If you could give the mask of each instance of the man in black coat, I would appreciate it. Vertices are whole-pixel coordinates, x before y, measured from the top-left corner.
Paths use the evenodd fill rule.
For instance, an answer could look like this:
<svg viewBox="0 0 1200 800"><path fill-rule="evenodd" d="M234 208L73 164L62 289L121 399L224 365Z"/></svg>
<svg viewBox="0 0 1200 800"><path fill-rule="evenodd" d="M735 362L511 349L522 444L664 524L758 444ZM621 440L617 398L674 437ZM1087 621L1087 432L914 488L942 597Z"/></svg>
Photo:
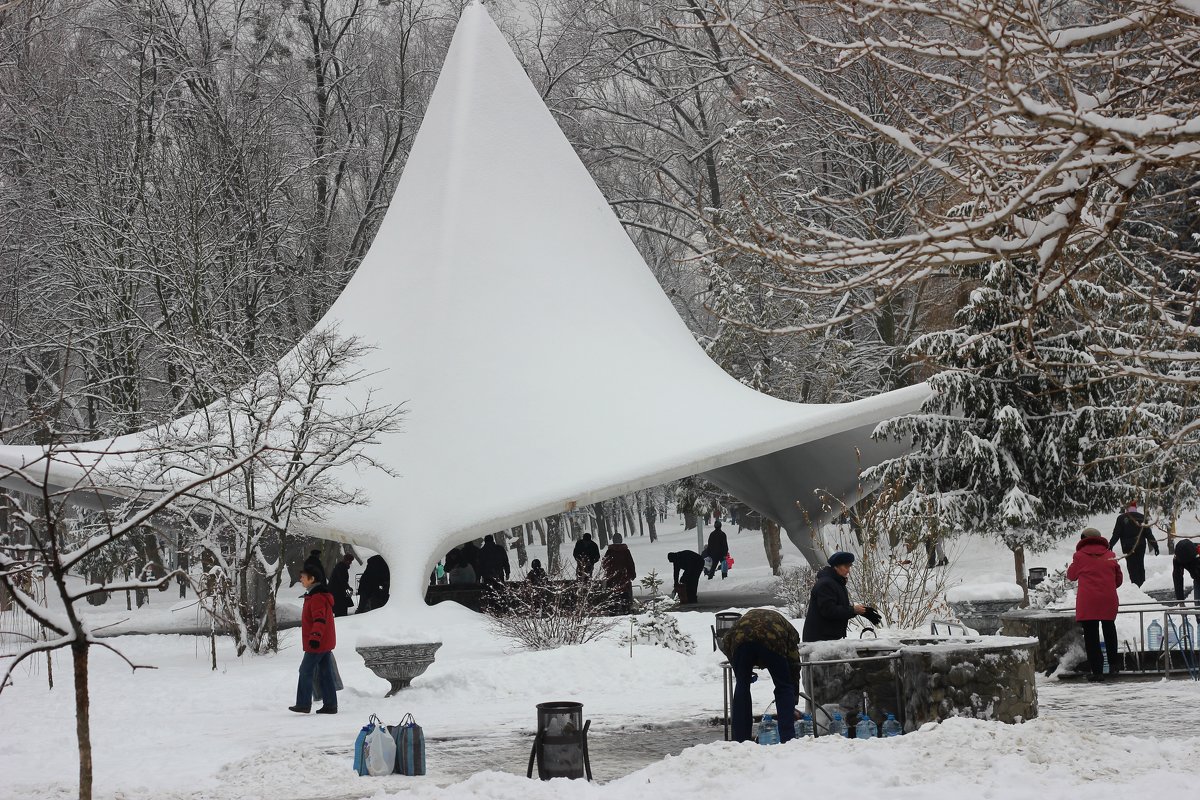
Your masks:
<svg viewBox="0 0 1200 800"><path fill-rule="evenodd" d="M668 553L668 560L674 565L673 576L673 582L679 594L679 600L681 604L693 604L698 602L697 597L698 582L704 567L704 557L694 551L685 550Z"/></svg>
<svg viewBox="0 0 1200 800"><path fill-rule="evenodd" d="M359 579L359 592L360 600L355 614L359 614L381 607L387 603L390 595L390 570L385 560L379 555L373 555L367 560L365 569Z"/></svg>
<svg viewBox="0 0 1200 800"><path fill-rule="evenodd" d="M1145 522L1145 517L1137 508L1136 501L1131 501L1125 511L1117 518L1109 544L1110 550L1119 540L1126 563L1126 568L1130 581L1140 587L1145 581L1144 559L1147 546L1153 549L1156 556L1161 550L1149 526Z"/></svg>
<svg viewBox="0 0 1200 800"><path fill-rule="evenodd" d="M334 616L339 617L346 616L352 603L352 592L349 580L349 566L354 560L354 556L350 554L345 554L342 559L333 567L327 589L333 594L333 602Z"/></svg>
<svg viewBox="0 0 1200 800"><path fill-rule="evenodd" d="M598 546L592 539L590 533L584 533L574 546L573 555L577 565L577 579L590 580L595 566L600 560L600 552Z"/></svg>
<svg viewBox="0 0 1200 800"><path fill-rule="evenodd" d="M510 560L505 549L494 541L494 536L489 534L484 539L484 543L478 557L480 580L486 585L496 585L508 580L511 569Z"/></svg>
<svg viewBox="0 0 1200 800"><path fill-rule="evenodd" d="M1181 601L1185 598L1183 579L1183 574L1186 570L1191 576L1193 581L1193 592L1196 606L1200 608L1200 555L1198 555L1196 543L1190 539L1180 539L1175 545L1172 574L1175 598Z"/></svg>
<svg viewBox="0 0 1200 800"><path fill-rule="evenodd" d="M846 585L849 573L854 560L853 554L846 552L837 552L828 558L828 565L819 571L811 593L802 633L802 641L809 642L845 639L849 620L858 615L866 616L872 623L878 625L882 619L875 610L867 606L851 603Z"/></svg>
<svg viewBox="0 0 1200 800"><path fill-rule="evenodd" d="M714 523L714 528L709 537L707 547L704 554L706 558L711 559L711 563L706 570L707 579L712 579L717 569L721 570L723 580L727 575L728 568L726 562L729 552L727 536L721 526L721 522L718 518Z"/></svg>

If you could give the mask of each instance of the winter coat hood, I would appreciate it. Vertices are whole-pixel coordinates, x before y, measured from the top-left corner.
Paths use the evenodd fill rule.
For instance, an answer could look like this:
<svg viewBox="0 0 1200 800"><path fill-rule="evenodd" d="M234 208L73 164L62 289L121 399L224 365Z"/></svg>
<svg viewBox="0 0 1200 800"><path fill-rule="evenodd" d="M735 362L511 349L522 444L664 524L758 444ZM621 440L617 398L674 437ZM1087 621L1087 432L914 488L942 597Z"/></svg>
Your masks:
<svg viewBox="0 0 1200 800"><path fill-rule="evenodd" d="M1076 545L1076 552L1087 552L1095 557L1106 558L1113 558L1112 554L1107 541L1102 535L1082 537Z"/></svg>

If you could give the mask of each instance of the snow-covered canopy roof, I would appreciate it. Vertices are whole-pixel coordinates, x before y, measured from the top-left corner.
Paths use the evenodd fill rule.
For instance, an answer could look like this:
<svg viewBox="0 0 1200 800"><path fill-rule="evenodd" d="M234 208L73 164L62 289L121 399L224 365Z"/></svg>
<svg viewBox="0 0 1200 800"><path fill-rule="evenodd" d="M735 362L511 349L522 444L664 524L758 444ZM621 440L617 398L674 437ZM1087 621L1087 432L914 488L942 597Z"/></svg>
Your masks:
<svg viewBox="0 0 1200 800"><path fill-rule="evenodd" d="M368 384L379 401L407 404L403 427L370 446L370 457L394 471L343 469L339 480L364 492L366 504L331 508L323 520L304 524L306 532L361 544L381 552L391 565L394 599L418 602L431 567L446 549L469 538L692 474L715 470L714 477L757 497L757 507L782 519L817 478L839 492L855 487L853 447L868 445L868 434L877 421L916 409L929 390L922 385L843 405L800 405L762 395L732 379L706 356L677 314L481 4L465 9L397 191L369 253L321 324L375 345L361 366L374 377L343 400L359 407ZM0 447L0 466L14 468L42 456L41 448ZM66 460L54 466L59 484L78 480L80 468ZM777 472L802 463L818 466L816 473L791 479ZM835 462L849 468L830 475Z"/></svg>

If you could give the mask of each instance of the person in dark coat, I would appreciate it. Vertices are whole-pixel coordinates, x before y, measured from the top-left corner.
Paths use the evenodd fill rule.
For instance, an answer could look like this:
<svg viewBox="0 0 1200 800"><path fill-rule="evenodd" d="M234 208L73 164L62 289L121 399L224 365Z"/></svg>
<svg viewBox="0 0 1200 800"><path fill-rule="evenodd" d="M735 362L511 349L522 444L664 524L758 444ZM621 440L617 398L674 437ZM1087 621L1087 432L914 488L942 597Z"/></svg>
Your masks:
<svg viewBox="0 0 1200 800"><path fill-rule="evenodd" d="M321 583L326 583L326 573L322 562L320 550L313 549L303 563L302 569L312 570L311 574L319 577Z"/></svg>
<svg viewBox="0 0 1200 800"><path fill-rule="evenodd" d="M794 626L778 612L766 609L752 609L741 616L725 634L720 645L731 665L735 682L731 708L731 732L734 741L742 742L750 739L753 720L750 686L755 668L767 669L773 682L779 732L781 744L795 738L795 709L799 693L800 667L799 636Z"/></svg>
<svg viewBox="0 0 1200 800"><path fill-rule="evenodd" d="M473 541L469 541L458 547L459 553L460 566L465 565L469 565L474 573L477 581L480 573L480 567L479 558L480 548L476 546Z"/></svg>
<svg viewBox="0 0 1200 800"><path fill-rule="evenodd" d="M360 600L355 614L360 614L383 606L388 602L390 589L390 570L383 557L377 554L368 558L365 568L359 580L359 591Z"/></svg>
<svg viewBox="0 0 1200 800"><path fill-rule="evenodd" d="M342 559L333 567L328 585L329 589L333 596L333 603L334 615L339 617L347 615L352 604L352 591L349 579L349 567L355 557L351 554L345 554Z"/></svg>
<svg viewBox="0 0 1200 800"><path fill-rule="evenodd" d="M590 580L595 566L600 560L600 552L598 546L592 539L590 533L585 533L576 543L573 549L573 554L577 567L577 579Z"/></svg>
<svg viewBox="0 0 1200 800"><path fill-rule="evenodd" d="M601 573L606 584L615 596L615 612L619 614L629 614L632 608L633 592L632 583L636 576L636 568L631 552L623 542L620 534L614 534L610 545L606 551L601 564Z"/></svg>
<svg viewBox="0 0 1200 800"><path fill-rule="evenodd" d="M729 554L727 534L722 530L721 522L718 518L714 523L714 529L710 534L704 555L707 559L711 559L710 565L706 571L706 576L710 580L714 577L715 571L720 568L723 580L727 577L728 571L727 558Z"/></svg>
<svg viewBox="0 0 1200 800"><path fill-rule="evenodd" d="M1172 575L1175 598L1181 601L1185 599L1183 576L1185 571L1191 575L1193 582L1193 592L1195 605L1200 608L1200 555L1198 555L1196 543L1190 539L1181 539L1176 543L1172 563Z"/></svg>
<svg viewBox="0 0 1200 800"><path fill-rule="evenodd" d="M1075 617L1083 628L1086 651L1091 672L1088 681L1104 681L1103 656L1100 650L1099 632L1102 626L1111 674L1118 672L1118 642L1115 623L1119 604L1117 590L1123 579L1119 564L1101 533L1095 527L1084 530L1066 574L1067 579L1078 582Z"/></svg>
<svg viewBox="0 0 1200 800"><path fill-rule="evenodd" d="M694 604L698 602L697 597L698 584L700 576L704 568L704 560L702 556L694 551L685 550L668 553L667 560L674 565L673 574L673 583L681 604Z"/></svg>
<svg viewBox="0 0 1200 800"><path fill-rule="evenodd" d="M479 576L482 583L491 586L496 586L508 580L511 570L510 560L505 548L496 543L492 534L484 537L484 543L479 553Z"/></svg>
<svg viewBox="0 0 1200 800"><path fill-rule="evenodd" d="M548 576L539 559L533 559L530 564L530 568L526 576L526 580L531 584L536 585L545 585L548 580Z"/></svg>
<svg viewBox="0 0 1200 800"><path fill-rule="evenodd" d="M297 688L296 703L288 709L298 713L309 713L312 704L314 673L319 674L321 694L323 705L317 710L317 714L336 714L338 705L333 675L332 653L336 644L336 634L333 611L333 596L324 582L323 576L307 564L300 571L300 581L306 590L302 612L302 641L304 654L300 668Z"/></svg>
<svg viewBox="0 0 1200 800"><path fill-rule="evenodd" d="M838 551L828 558L828 565L819 571L811 592L803 629L802 638L804 642L835 640L845 638L849 620L859 615L867 617L872 623L878 625L882 618L869 606L851 603L847 588L848 576L854 560L853 553Z"/></svg>
<svg viewBox="0 0 1200 800"><path fill-rule="evenodd" d="M1124 512L1118 516L1114 526L1113 533L1108 543L1110 549L1119 541L1125 558L1127 571L1131 582L1140 587L1145 581L1144 557L1148 546L1153 550L1155 555L1159 555L1160 549L1150 525L1146 524L1144 515L1138 510L1136 501L1131 501Z"/></svg>

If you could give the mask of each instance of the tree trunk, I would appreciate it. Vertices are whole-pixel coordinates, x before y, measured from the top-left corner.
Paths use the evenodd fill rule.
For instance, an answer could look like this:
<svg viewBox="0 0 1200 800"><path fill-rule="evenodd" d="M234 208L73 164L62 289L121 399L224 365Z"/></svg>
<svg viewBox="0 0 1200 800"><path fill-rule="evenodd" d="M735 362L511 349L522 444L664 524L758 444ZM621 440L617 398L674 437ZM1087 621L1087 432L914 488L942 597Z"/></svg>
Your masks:
<svg viewBox="0 0 1200 800"><path fill-rule="evenodd" d="M607 521L605 517L605 505L602 500L591 505L592 507L597 527L597 539L598 545L602 551L609 546L609 529Z"/></svg>
<svg viewBox="0 0 1200 800"><path fill-rule="evenodd" d="M93 779L92 750L90 739L90 716L88 674L88 643L84 641L75 641L71 646L74 670L75 694L77 720L76 724L79 759L79 800L91 800Z"/></svg>
<svg viewBox="0 0 1200 800"><path fill-rule="evenodd" d="M544 568L552 578L558 577L561 570L562 518L558 515L546 518L546 526L545 541L547 548L547 563Z"/></svg>
<svg viewBox="0 0 1200 800"><path fill-rule="evenodd" d="M764 518L762 528L764 547L768 562L772 570L772 574L776 576L781 575L781 541L779 525L772 520Z"/></svg>
<svg viewBox="0 0 1200 800"><path fill-rule="evenodd" d="M518 566L523 568L527 563L528 559L523 529L521 526L516 526L510 529L515 542L518 560Z"/></svg>
<svg viewBox="0 0 1200 800"><path fill-rule="evenodd" d="M1016 581L1021 588L1023 593L1023 599L1020 605L1021 609L1029 607L1029 593L1026 569L1025 552L1023 546L1018 546L1014 548L1011 548L1013 553Z"/></svg>
<svg viewBox="0 0 1200 800"><path fill-rule="evenodd" d="M635 493L635 504L639 536L644 536L645 534L643 508L641 493Z"/></svg>
<svg viewBox="0 0 1200 800"><path fill-rule="evenodd" d="M1168 554L1174 555L1177 536L1176 529L1176 519L1172 518L1169 523L1167 530L1167 546Z"/></svg>
<svg viewBox="0 0 1200 800"><path fill-rule="evenodd" d="M540 545L545 546L547 545L547 537L545 525L544 525L542 520L536 520L534 524L539 535Z"/></svg>

